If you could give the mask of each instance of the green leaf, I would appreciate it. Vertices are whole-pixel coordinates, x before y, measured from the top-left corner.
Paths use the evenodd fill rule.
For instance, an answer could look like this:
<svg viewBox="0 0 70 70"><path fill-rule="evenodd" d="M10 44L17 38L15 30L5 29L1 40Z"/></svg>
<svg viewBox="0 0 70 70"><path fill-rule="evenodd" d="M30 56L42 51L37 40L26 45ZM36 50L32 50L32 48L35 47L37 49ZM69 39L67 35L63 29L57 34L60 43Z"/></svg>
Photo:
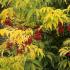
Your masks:
<svg viewBox="0 0 70 70"><path fill-rule="evenodd" d="M44 42L39 41L39 43L38 43L40 48L44 48L45 44L44 46Z"/></svg>
<svg viewBox="0 0 70 70"><path fill-rule="evenodd" d="M35 11L36 10L32 9L28 12L27 17L27 21L29 21L32 15Z"/></svg>
<svg viewBox="0 0 70 70"><path fill-rule="evenodd" d="M68 64L70 68L70 61L68 61Z"/></svg>
<svg viewBox="0 0 70 70"><path fill-rule="evenodd" d="M2 0L2 7L6 6L6 3L9 1L7 0Z"/></svg>
<svg viewBox="0 0 70 70"><path fill-rule="evenodd" d="M36 70L36 68L34 64L31 64L31 70Z"/></svg>
<svg viewBox="0 0 70 70"><path fill-rule="evenodd" d="M66 68L67 64L67 59L60 61L58 65L58 69L60 70L64 70Z"/></svg>
<svg viewBox="0 0 70 70"><path fill-rule="evenodd" d="M38 60L34 60L33 63L36 67L40 67L41 68L40 62Z"/></svg>

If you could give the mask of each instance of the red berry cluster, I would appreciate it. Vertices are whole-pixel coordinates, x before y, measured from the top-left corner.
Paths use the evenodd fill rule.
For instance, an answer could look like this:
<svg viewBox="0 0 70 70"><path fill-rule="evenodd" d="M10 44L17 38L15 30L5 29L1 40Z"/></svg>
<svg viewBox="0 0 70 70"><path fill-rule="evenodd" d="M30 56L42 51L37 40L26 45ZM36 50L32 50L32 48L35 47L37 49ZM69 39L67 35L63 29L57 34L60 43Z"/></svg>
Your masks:
<svg viewBox="0 0 70 70"><path fill-rule="evenodd" d="M34 36L33 36L35 40L41 40L42 38L42 30L39 30L37 29L34 34Z"/></svg>
<svg viewBox="0 0 70 70"><path fill-rule="evenodd" d="M64 32L64 28L61 22L59 20L58 25L58 31L59 33L63 33Z"/></svg>
<svg viewBox="0 0 70 70"><path fill-rule="evenodd" d="M22 54L24 50L22 48L18 49L20 48L17 49L17 54Z"/></svg>
<svg viewBox="0 0 70 70"><path fill-rule="evenodd" d="M12 23L10 17L6 17L5 22L4 21L5 25L12 26Z"/></svg>
<svg viewBox="0 0 70 70"><path fill-rule="evenodd" d="M67 31L70 32L70 24L68 24L67 27Z"/></svg>
<svg viewBox="0 0 70 70"><path fill-rule="evenodd" d="M27 41L24 42L25 45L30 45L32 42L32 36L30 36Z"/></svg>
<svg viewBox="0 0 70 70"><path fill-rule="evenodd" d="M25 51L26 46L31 44L32 42L32 40L34 37L35 41L36 39L37 41L42 39L42 30L38 30L38 28L35 32L33 37L31 35L28 39L28 40L23 43L22 41L22 48L18 49L20 48L17 49L17 54L20 54L18 53L22 54L23 52L24 51Z"/></svg>
<svg viewBox="0 0 70 70"><path fill-rule="evenodd" d="M70 51L64 56L70 57Z"/></svg>
<svg viewBox="0 0 70 70"><path fill-rule="evenodd" d="M18 51L16 51L18 55L18 52L20 54L24 53L22 52L25 51L26 46L31 44L32 42L32 36L30 36L27 41L26 40L23 44L23 41L21 45L23 46L21 48L17 47L16 46L16 50ZM14 45L15 45L17 44L18 47L18 44L16 43L14 44L12 43L14 42L8 41L6 45L6 47L8 50L12 50Z"/></svg>
<svg viewBox="0 0 70 70"><path fill-rule="evenodd" d="M58 30L59 34L63 34L65 30L68 32L70 32L70 24L66 24L65 28L63 24L62 26L62 24L59 20L58 25Z"/></svg>
<svg viewBox="0 0 70 70"><path fill-rule="evenodd" d="M6 48L10 50L11 50L13 46L13 42L9 41L8 40Z"/></svg>
<svg viewBox="0 0 70 70"><path fill-rule="evenodd" d="M36 29L36 30L33 37L32 37L31 35L28 39L28 40L23 43L22 41L22 48L20 50L18 47L17 52L18 53L22 54L26 47L26 46L31 44L32 43L32 39L34 38L36 41L37 39L37 41L42 39L42 30L40 29L41 30Z"/></svg>
<svg viewBox="0 0 70 70"><path fill-rule="evenodd" d="M24 51L25 51L26 46L31 44L33 39L37 40L37 41L42 39L42 30L38 28L37 30L36 28L34 35L33 36L29 36L28 40L24 42L23 41L21 45L23 46L20 48L18 46L16 50L17 54L22 54L23 52ZM7 49L11 50L13 45L13 43L9 41L8 43L7 41Z"/></svg>
<svg viewBox="0 0 70 70"><path fill-rule="evenodd" d="M22 54L23 52L24 51L25 51L26 46L31 44L32 42L32 36L30 36L27 41L23 42L25 43L22 42L22 48L18 49L20 48L17 49L17 55L18 53Z"/></svg>

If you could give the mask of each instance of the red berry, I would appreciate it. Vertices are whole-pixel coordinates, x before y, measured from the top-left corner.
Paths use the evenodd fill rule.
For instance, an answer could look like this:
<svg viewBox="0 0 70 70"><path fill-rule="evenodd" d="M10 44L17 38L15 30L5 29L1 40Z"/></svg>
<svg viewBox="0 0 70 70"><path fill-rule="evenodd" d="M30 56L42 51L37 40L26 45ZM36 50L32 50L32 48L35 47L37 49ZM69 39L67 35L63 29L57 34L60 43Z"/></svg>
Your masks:
<svg viewBox="0 0 70 70"><path fill-rule="evenodd" d="M34 39L37 40L41 40L42 38L41 34L34 34Z"/></svg>
<svg viewBox="0 0 70 70"><path fill-rule="evenodd" d="M58 21L58 31L59 33L63 33L64 32L64 28L61 22L62 21Z"/></svg>
<svg viewBox="0 0 70 70"><path fill-rule="evenodd" d="M5 21L5 25L12 26L12 23L10 18L8 16Z"/></svg>
<svg viewBox="0 0 70 70"><path fill-rule="evenodd" d="M63 27L59 27L58 30L59 33L63 33L64 32L64 28Z"/></svg>
<svg viewBox="0 0 70 70"><path fill-rule="evenodd" d="M37 40L41 40L42 38L42 30L36 30L34 35L34 39Z"/></svg>
<svg viewBox="0 0 70 70"><path fill-rule="evenodd" d="M22 44L23 51L24 50L25 50L26 45L24 44Z"/></svg>
<svg viewBox="0 0 70 70"><path fill-rule="evenodd" d="M28 43L28 41L25 41L24 44L27 45Z"/></svg>
<svg viewBox="0 0 70 70"><path fill-rule="evenodd" d="M70 51L64 56L70 57Z"/></svg>
<svg viewBox="0 0 70 70"><path fill-rule="evenodd" d="M25 49L27 45L28 44L26 44L22 42L22 49L25 50Z"/></svg>
<svg viewBox="0 0 70 70"><path fill-rule="evenodd" d="M68 25L67 26L67 31L69 31L70 33L70 24Z"/></svg>
<svg viewBox="0 0 70 70"><path fill-rule="evenodd" d="M41 35L42 34L42 30L38 30L38 28L35 32L35 34L40 34Z"/></svg>
<svg viewBox="0 0 70 70"><path fill-rule="evenodd" d="M41 35L41 33L39 32L35 32L36 35Z"/></svg>
<svg viewBox="0 0 70 70"><path fill-rule="evenodd" d="M31 35L28 39L28 44L30 45L32 42L32 37Z"/></svg>
<svg viewBox="0 0 70 70"><path fill-rule="evenodd" d="M35 36L36 41L37 40L41 40L42 39L41 35L36 35L38 36Z"/></svg>
<svg viewBox="0 0 70 70"><path fill-rule="evenodd" d="M11 42L7 42L7 44L6 48L10 50L12 49L13 43Z"/></svg>
<svg viewBox="0 0 70 70"><path fill-rule="evenodd" d="M27 41L24 42L25 45L30 45L32 42L32 36L30 36Z"/></svg>
<svg viewBox="0 0 70 70"><path fill-rule="evenodd" d="M22 54L23 52L23 50L18 48L17 50L17 54Z"/></svg>
<svg viewBox="0 0 70 70"><path fill-rule="evenodd" d="M62 25L61 21L58 21L58 27L62 27Z"/></svg>

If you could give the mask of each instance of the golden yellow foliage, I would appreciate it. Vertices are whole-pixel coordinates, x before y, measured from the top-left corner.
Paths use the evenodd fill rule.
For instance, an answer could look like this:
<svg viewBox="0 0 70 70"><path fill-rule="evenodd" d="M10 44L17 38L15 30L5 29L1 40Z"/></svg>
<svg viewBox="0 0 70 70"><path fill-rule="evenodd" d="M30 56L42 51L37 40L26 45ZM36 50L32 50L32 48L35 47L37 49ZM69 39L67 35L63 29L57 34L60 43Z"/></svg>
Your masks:
<svg viewBox="0 0 70 70"><path fill-rule="evenodd" d="M4 9L1 13L0 17L1 15L1 23L5 23L4 22L6 18L6 17L10 17L11 20L13 20L15 15L15 13L12 7L10 8Z"/></svg>
<svg viewBox="0 0 70 70"><path fill-rule="evenodd" d="M69 22L69 18L66 16L68 15L64 13L64 10L56 9L49 7L42 7L40 10L41 19L43 20L43 26L46 30L50 29L51 31L54 26L54 29L57 29L58 23L58 21L61 21L62 25L64 22Z"/></svg>
<svg viewBox="0 0 70 70"><path fill-rule="evenodd" d="M64 56L69 52L70 52L69 48L70 50L70 48L66 46L67 47L64 47L59 50L60 54L60 56Z"/></svg>
<svg viewBox="0 0 70 70"><path fill-rule="evenodd" d="M31 46L27 46L28 50L29 50L29 54L31 59L35 59L37 56L41 56L43 59L44 55L43 49L39 48L37 47L39 46L33 45L29 45Z"/></svg>
<svg viewBox="0 0 70 70"><path fill-rule="evenodd" d="M6 27L8 28L0 29L0 35L3 36L7 36L9 38L7 39L13 41L13 43L17 42L19 45L20 47L23 41L24 42L28 40L29 36L33 35L33 33L32 29L28 28L30 29L22 30L14 29L10 27Z"/></svg>

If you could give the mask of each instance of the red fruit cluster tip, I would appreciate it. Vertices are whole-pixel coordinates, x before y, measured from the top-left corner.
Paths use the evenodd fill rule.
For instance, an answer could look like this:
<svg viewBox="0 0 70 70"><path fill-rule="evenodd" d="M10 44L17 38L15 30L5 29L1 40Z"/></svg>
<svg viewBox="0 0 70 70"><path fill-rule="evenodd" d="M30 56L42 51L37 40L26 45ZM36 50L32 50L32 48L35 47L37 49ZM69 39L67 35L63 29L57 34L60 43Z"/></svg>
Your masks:
<svg viewBox="0 0 70 70"><path fill-rule="evenodd" d="M59 20L58 25L58 31L59 33L63 33L64 32L64 28L61 22Z"/></svg>
<svg viewBox="0 0 70 70"><path fill-rule="evenodd" d="M30 36L27 41L23 42L25 43L22 42L22 48L20 50L18 47L17 52L17 54L22 54L23 52L24 51L25 51L26 46L31 44L32 42L32 36Z"/></svg>
<svg viewBox="0 0 70 70"><path fill-rule="evenodd" d="M7 44L6 48L10 50L12 49L13 43L14 42L7 42Z"/></svg>
<svg viewBox="0 0 70 70"><path fill-rule="evenodd" d="M18 47L17 52L17 54L22 54L23 53L23 49L19 49Z"/></svg>
<svg viewBox="0 0 70 70"><path fill-rule="evenodd" d="M70 33L70 24L68 25L67 26L67 31L69 31Z"/></svg>
<svg viewBox="0 0 70 70"><path fill-rule="evenodd" d="M64 32L64 28L62 27L60 28L59 26L58 31L59 33L63 33Z"/></svg>
<svg viewBox="0 0 70 70"><path fill-rule="evenodd" d="M70 57L70 51L64 56Z"/></svg>
<svg viewBox="0 0 70 70"><path fill-rule="evenodd" d="M12 26L12 23L10 17L7 17L5 20L5 25Z"/></svg>
<svg viewBox="0 0 70 70"><path fill-rule="evenodd" d="M62 27L62 25L61 21L58 21L58 27Z"/></svg>
<svg viewBox="0 0 70 70"><path fill-rule="evenodd" d="M32 42L32 37L31 35L28 39L28 44L30 45Z"/></svg>
<svg viewBox="0 0 70 70"><path fill-rule="evenodd" d="M30 36L27 41L26 40L24 44L26 45L30 45L32 42L32 36Z"/></svg>
<svg viewBox="0 0 70 70"><path fill-rule="evenodd" d="M36 30L34 35L34 39L37 40L41 40L42 38L42 31L40 30Z"/></svg>
<svg viewBox="0 0 70 70"><path fill-rule="evenodd" d="M30 36L27 41L26 41L23 43L22 44L23 48L27 47L26 46L31 44L32 42L32 36Z"/></svg>

